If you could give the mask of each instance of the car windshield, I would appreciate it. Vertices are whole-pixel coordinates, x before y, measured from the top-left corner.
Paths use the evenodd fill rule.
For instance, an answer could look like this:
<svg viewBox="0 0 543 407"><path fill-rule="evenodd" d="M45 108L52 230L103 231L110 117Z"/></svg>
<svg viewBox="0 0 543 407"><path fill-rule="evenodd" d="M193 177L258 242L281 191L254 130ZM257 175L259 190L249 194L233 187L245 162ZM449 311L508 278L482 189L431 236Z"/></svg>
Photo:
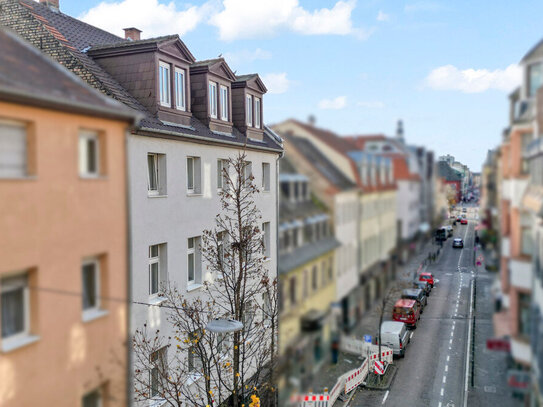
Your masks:
<svg viewBox="0 0 543 407"><path fill-rule="evenodd" d="M403 315L407 315L413 312L411 308L403 307L394 307L394 308L393 312L396 314Z"/></svg>

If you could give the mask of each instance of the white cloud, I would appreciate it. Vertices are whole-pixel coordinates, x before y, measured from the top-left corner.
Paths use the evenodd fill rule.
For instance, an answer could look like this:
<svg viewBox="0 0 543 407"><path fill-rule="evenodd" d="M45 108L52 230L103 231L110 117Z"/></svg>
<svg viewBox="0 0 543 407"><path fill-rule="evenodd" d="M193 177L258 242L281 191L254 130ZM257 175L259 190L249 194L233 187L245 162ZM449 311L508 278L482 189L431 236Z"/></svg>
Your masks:
<svg viewBox="0 0 543 407"><path fill-rule="evenodd" d="M292 83L287 77L287 75L284 71L283 73L271 73L265 74L261 76L263 82L268 90L268 93L273 94L278 94L285 93L289 88Z"/></svg>
<svg viewBox="0 0 543 407"><path fill-rule="evenodd" d="M385 13L381 10L379 10L377 17L377 21L384 22L389 21L390 19L390 15Z"/></svg>
<svg viewBox="0 0 543 407"><path fill-rule="evenodd" d="M346 96L339 96L333 99L324 99L319 102L318 106L320 109L324 109L339 110L345 108L347 104L347 100Z"/></svg>
<svg viewBox="0 0 543 407"><path fill-rule="evenodd" d="M366 101L364 102L359 102L358 101L357 106L364 108L373 109L381 109L385 107L385 106L384 102L380 101Z"/></svg>
<svg viewBox="0 0 543 407"><path fill-rule="evenodd" d="M258 48L252 51L246 49L232 52L227 52L222 55L230 66L234 67L258 60L266 60L271 58L272 56L271 52Z"/></svg>
<svg viewBox="0 0 543 407"><path fill-rule="evenodd" d="M498 69L491 71L487 69L469 69L461 70L452 65L447 65L439 67L431 71L425 80L426 85L431 88L437 90L455 90L467 93L478 93L493 89L505 91L510 91L520 84L521 80L521 70L519 66L513 64L504 69Z"/></svg>
<svg viewBox="0 0 543 407"><path fill-rule="evenodd" d="M142 30L142 38L146 38L175 33L183 35L192 30L212 12L211 2L207 2L199 6L192 6L178 10L174 2L164 3L157 0L124 0L110 3L102 2L80 15L79 19L120 36L124 36L123 28L130 27L135 27Z"/></svg>
<svg viewBox="0 0 543 407"><path fill-rule="evenodd" d="M325 8L309 11L300 6L298 0L223 0L224 9L210 18L210 23L219 29L219 36L221 40L229 41L240 39L272 36L282 30L289 30L300 34L309 35L325 34L344 35L351 34L363 39L370 35L364 30L353 27L351 16L352 12L355 7L355 0L340 0L331 8Z"/></svg>

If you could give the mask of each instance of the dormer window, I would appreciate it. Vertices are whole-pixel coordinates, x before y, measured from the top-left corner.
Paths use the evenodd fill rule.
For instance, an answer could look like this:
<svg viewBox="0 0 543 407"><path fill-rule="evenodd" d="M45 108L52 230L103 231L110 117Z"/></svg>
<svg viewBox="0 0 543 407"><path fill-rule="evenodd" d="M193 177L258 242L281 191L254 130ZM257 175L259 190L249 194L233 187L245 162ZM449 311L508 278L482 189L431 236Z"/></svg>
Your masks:
<svg viewBox="0 0 543 407"><path fill-rule="evenodd" d="M255 127L257 128L261 128L261 99L255 97Z"/></svg>
<svg viewBox="0 0 543 407"><path fill-rule="evenodd" d="M159 64L159 73L160 95L160 104L163 106L171 107L171 98L170 69L170 64L160 61Z"/></svg>
<svg viewBox="0 0 543 407"><path fill-rule="evenodd" d="M221 120L226 121L228 121L229 117L228 113L229 103L228 92L228 88L225 86L221 85L220 88L220 96L221 116Z"/></svg>
<svg viewBox="0 0 543 407"><path fill-rule="evenodd" d="M209 82L209 107L210 115L211 117L216 119L217 117L217 83L213 82Z"/></svg>
<svg viewBox="0 0 543 407"><path fill-rule="evenodd" d="M535 96L538 89L543 83L543 64L539 62L528 66L528 97L532 97Z"/></svg>
<svg viewBox="0 0 543 407"><path fill-rule="evenodd" d="M177 67L175 69L175 82L176 104L176 108L179 110L186 111L186 104L185 99L186 101L185 80L185 70Z"/></svg>
<svg viewBox="0 0 543 407"><path fill-rule="evenodd" d="M250 95L246 95L246 122L247 126L253 126L253 97Z"/></svg>

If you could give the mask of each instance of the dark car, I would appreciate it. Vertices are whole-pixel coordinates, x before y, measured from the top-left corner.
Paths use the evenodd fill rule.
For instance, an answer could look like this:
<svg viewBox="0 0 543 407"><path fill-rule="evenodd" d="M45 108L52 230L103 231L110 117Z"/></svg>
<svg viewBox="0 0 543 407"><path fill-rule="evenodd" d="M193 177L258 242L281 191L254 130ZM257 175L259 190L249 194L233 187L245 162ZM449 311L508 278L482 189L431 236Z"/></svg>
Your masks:
<svg viewBox="0 0 543 407"><path fill-rule="evenodd" d="M423 313L423 307L427 305L427 298L423 290L421 289L403 289L401 298L404 299L409 299L416 300L418 303L420 307L420 312Z"/></svg>
<svg viewBox="0 0 543 407"><path fill-rule="evenodd" d="M425 281L413 281L413 288L422 289L427 297L429 296L431 292L431 288L429 284Z"/></svg>
<svg viewBox="0 0 543 407"><path fill-rule="evenodd" d="M454 248L463 248L464 246L463 239L461 238L454 238L452 246Z"/></svg>

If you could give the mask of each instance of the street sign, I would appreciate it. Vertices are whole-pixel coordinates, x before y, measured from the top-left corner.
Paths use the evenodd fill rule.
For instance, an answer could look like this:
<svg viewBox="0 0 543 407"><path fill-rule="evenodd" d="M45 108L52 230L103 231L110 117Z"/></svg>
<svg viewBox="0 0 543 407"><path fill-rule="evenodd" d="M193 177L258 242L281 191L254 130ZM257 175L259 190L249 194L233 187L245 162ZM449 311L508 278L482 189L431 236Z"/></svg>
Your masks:
<svg viewBox="0 0 543 407"><path fill-rule="evenodd" d="M370 335L364 335L364 341L367 343L372 343L372 336Z"/></svg>
<svg viewBox="0 0 543 407"><path fill-rule="evenodd" d="M497 338L489 338L491 339L487 339L486 344L487 349L491 350L500 351L510 352L510 343L507 339Z"/></svg>
<svg viewBox="0 0 543 407"><path fill-rule="evenodd" d="M384 362L376 360L375 363L375 368L374 370L375 374L382 375L384 374Z"/></svg>

